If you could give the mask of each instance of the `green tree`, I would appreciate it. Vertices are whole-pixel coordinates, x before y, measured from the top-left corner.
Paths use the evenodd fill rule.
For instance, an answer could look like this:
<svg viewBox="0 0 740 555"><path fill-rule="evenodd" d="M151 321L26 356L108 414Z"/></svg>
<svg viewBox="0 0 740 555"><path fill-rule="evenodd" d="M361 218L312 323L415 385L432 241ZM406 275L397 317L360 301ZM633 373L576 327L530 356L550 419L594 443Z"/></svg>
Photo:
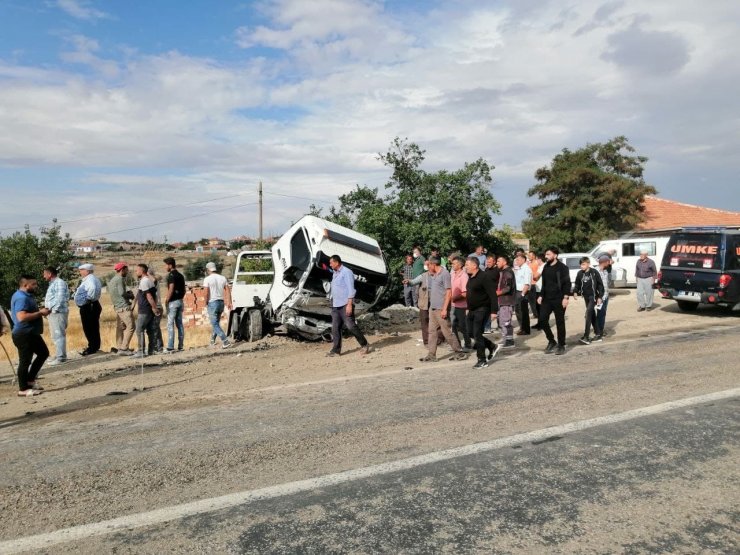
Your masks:
<svg viewBox="0 0 740 555"><path fill-rule="evenodd" d="M328 219L374 237L381 245L388 259L394 287L389 288L389 299L395 299L401 283L396 279L405 254L417 243L427 250L434 245L444 253L455 250L468 254L479 241L498 253L508 249L510 242L493 231L492 214L500 214L500 205L490 192L492 166L481 158L454 171L441 170L427 173L421 166L425 159L425 152L416 144L396 137L387 153L379 155L379 160L393 172L385 187L385 194L381 194L378 189L358 185L355 190L339 197L339 206L330 208ZM312 213L320 215L321 211L312 205Z"/></svg>
<svg viewBox="0 0 740 555"><path fill-rule="evenodd" d="M47 266L53 266L57 268L62 279L69 280L72 274L72 270L69 263L72 258L71 248L71 239L68 234L62 234L61 227L54 221L51 227L41 229L38 236L32 233L28 227L22 232L17 232L9 236L0 238L0 304L7 306L12 295L17 289L17 282L20 275L27 274L35 276L39 281L39 291L40 297L44 295L48 285L42 278L43 268Z"/></svg>
<svg viewBox="0 0 740 555"><path fill-rule="evenodd" d="M634 229L643 220L644 196L656 193L656 189L645 182L643 175L647 158L633 154L635 150L624 136L618 136L605 143L589 144L575 151L565 149L555 157L549 166L540 168L535 172L536 185L529 189L528 196L539 198L540 204L527 209L528 217L522 223L523 230L531 240L535 248L541 250L555 245L562 251L586 251L604 238Z"/></svg>
<svg viewBox="0 0 740 555"><path fill-rule="evenodd" d="M190 261L183 270L183 274L188 281L193 281L202 280L206 275L206 264L209 262L215 262L218 273L222 272L224 265L223 260L217 253L213 253L207 257L199 257Z"/></svg>

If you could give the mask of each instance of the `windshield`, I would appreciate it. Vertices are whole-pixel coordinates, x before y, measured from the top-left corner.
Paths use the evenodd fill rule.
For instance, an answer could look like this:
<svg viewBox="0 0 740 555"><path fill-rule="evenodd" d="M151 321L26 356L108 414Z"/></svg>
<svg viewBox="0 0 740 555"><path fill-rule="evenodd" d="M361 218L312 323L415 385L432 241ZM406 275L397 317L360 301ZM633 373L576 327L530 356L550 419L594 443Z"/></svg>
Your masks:
<svg viewBox="0 0 740 555"><path fill-rule="evenodd" d="M700 233L684 233L673 235L668 243L662 266L705 269L719 269L721 265L721 244L722 239L720 234Z"/></svg>

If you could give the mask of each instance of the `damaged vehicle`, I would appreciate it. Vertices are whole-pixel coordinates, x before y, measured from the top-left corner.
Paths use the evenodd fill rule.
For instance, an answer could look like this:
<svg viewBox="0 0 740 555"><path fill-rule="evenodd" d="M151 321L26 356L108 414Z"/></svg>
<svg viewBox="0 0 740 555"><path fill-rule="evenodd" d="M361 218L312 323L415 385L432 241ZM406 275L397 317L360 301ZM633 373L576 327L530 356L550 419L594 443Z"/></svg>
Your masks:
<svg viewBox="0 0 740 555"><path fill-rule="evenodd" d="M292 226L269 251L243 251L238 255L232 286L233 309L229 317L228 334L235 339L256 341L280 325L289 333L310 340L331 340L331 290L332 272L329 265L330 256L339 254L344 265L354 273L356 294L355 311L358 316L370 309L382 295L388 282L388 271L385 258L376 240L350 229L313 216L305 216Z"/></svg>

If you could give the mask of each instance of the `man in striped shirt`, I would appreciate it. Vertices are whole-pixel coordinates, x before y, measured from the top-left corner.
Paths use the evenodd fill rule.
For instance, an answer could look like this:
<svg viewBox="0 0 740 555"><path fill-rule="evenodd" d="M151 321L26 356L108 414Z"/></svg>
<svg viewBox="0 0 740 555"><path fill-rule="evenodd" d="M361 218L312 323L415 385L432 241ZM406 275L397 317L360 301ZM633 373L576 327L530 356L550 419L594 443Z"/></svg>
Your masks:
<svg viewBox="0 0 740 555"><path fill-rule="evenodd" d="M49 323L50 333L56 349L55 358L48 363L48 366L53 366L61 364L67 361L66 342L66 332L68 323L69 303L69 290L65 281L58 277L56 268L49 266L44 269L43 274L44 279L48 281L49 285L45 297L45 306L50 312L47 318Z"/></svg>

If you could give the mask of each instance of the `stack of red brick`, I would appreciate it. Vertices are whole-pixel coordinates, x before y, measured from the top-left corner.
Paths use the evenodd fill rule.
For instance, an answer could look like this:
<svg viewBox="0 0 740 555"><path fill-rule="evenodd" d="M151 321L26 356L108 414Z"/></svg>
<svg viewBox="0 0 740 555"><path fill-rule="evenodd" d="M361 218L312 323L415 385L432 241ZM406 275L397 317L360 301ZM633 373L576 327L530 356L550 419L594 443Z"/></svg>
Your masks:
<svg viewBox="0 0 740 555"><path fill-rule="evenodd" d="M186 328L204 325L209 325L209 319L207 310L206 295L206 289L202 287L190 287L184 296L183 323ZM225 311L221 319L223 328L227 320L227 311Z"/></svg>

